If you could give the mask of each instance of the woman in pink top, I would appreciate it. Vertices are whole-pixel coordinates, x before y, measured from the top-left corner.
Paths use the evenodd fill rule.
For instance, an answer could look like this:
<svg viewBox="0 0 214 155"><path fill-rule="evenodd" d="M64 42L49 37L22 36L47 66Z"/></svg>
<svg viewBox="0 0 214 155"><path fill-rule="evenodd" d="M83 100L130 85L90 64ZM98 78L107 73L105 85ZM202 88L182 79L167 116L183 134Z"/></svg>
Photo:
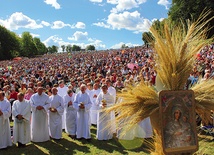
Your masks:
<svg viewBox="0 0 214 155"><path fill-rule="evenodd" d="M24 99L29 100L30 100L31 96L35 93L34 92L31 88L28 88L25 95L24 94Z"/></svg>

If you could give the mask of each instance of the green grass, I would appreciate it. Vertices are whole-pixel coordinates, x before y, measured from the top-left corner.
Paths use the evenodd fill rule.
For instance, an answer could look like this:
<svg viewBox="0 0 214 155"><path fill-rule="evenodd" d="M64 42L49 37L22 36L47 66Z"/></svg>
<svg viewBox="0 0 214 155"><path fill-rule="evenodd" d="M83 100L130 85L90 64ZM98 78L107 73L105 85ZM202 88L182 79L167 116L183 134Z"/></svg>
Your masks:
<svg viewBox="0 0 214 155"><path fill-rule="evenodd" d="M126 155L124 154L133 155L147 155L149 154L148 147L148 143L147 143L141 139L136 139L132 141L118 141L115 137L111 140L107 141L100 141L96 140L95 136L96 132L96 128L95 127L91 127L92 140L89 142L85 140L74 140L67 136L67 134L63 132L63 138L60 140L51 140L47 142L39 143L31 143L26 146L28 147L22 148L18 148L14 145L11 147L9 147L5 150L0 150L0 155L45 155L49 154L54 155L70 155L74 154L83 155L107 155L111 154L118 155ZM198 154L214 155L214 141L210 139L210 140L206 138L199 138L200 148L198 152ZM149 140L150 144L152 141L150 138Z"/></svg>
<svg viewBox="0 0 214 155"><path fill-rule="evenodd" d="M201 135L198 139L199 141L199 149L197 153L197 154L202 155L214 155L214 137L210 136Z"/></svg>

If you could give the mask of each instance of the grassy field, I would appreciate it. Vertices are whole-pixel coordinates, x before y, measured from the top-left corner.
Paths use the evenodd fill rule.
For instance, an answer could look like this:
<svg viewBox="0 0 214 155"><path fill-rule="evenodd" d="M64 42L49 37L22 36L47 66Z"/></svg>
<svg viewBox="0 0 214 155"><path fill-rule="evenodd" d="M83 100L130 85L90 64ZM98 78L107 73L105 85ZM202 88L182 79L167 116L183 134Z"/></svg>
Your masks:
<svg viewBox="0 0 214 155"><path fill-rule="evenodd" d="M63 138L60 140L51 140L47 142L41 143L32 143L28 144L25 148L18 148L14 145L4 150L0 150L0 155L45 155L49 154L54 155L70 155L74 154L83 155L107 155L111 154L118 155L123 155L127 154L132 155L148 155L149 153L148 149L149 145L148 143L152 143L152 139L148 139L148 142L144 141L145 140L140 139L136 139L132 141L120 141L119 142L117 138L107 141L98 141L95 137L96 129L97 128L93 127L91 129L92 139L91 141L81 140L74 140L69 137L68 137L66 133L63 133ZM207 135L206 137L200 138L199 137L200 148L197 154L212 155L214 154L214 142L212 138L211 137L207 138Z"/></svg>

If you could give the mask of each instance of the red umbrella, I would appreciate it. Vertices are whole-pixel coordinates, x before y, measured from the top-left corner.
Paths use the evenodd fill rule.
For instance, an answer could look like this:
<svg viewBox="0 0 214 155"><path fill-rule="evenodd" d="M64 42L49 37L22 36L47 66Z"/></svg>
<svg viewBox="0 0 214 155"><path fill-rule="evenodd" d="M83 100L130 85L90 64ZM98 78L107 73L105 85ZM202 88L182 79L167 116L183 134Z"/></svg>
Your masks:
<svg viewBox="0 0 214 155"><path fill-rule="evenodd" d="M138 64L132 63L128 63L127 66L129 68L132 70L135 68L138 69Z"/></svg>
<svg viewBox="0 0 214 155"><path fill-rule="evenodd" d="M16 57L12 59L15 61L17 61L23 59L20 57Z"/></svg>

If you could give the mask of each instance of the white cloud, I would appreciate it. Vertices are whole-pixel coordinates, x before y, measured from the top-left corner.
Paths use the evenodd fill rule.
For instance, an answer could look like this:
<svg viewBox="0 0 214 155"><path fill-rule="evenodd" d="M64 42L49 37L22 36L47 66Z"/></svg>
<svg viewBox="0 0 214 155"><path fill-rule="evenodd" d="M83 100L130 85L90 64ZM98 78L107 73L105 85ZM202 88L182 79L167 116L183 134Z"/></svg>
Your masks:
<svg viewBox="0 0 214 155"><path fill-rule="evenodd" d="M62 52L62 50L61 46L64 45L66 46L70 44L72 47L73 44L69 42L63 41L64 40L56 35L54 35L47 38L47 39L42 42L44 43L46 47L54 45L59 47L58 50L58 52Z"/></svg>
<svg viewBox="0 0 214 155"><path fill-rule="evenodd" d="M102 7L105 6L105 3L102 4L100 3L97 5ZM105 10L104 11L105 13Z"/></svg>
<svg viewBox="0 0 214 155"><path fill-rule="evenodd" d="M106 48L106 45L104 44L103 43L101 40L89 38L89 40L88 38L89 43L71 43L77 45L81 47L81 49L85 49L88 45L94 45L96 49L97 50L101 50Z"/></svg>
<svg viewBox="0 0 214 155"><path fill-rule="evenodd" d="M101 49L99 48L105 49L106 47L106 45L101 42L103 41L99 40L95 40L94 43L94 47L95 45L96 49Z"/></svg>
<svg viewBox="0 0 214 155"><path fill-rule="evenodd" d="M10 30L17 30L21 28L34 29L43 28L44 26L49 27L50 25L52 29L60 29L64 27L76 28L81 29L85 29L86 25L82 22L77 22L77 23L72 25L64 23L65 22L59 21L54 21L52 25L48 22L44 21L39 22L41 23L36 22L41 20L37 20L37 21L25 15L21 12L16 12L14 13L6 19L0 19L0 25L4 26L5 27Z"/></svg>
<svg viewBox="0 0 214 155"><path fill-rule="evenodd" d="M112 4L116 4L114 5L118 4L118 1L120 0L107 0L107 3Z"/></svg>
<svg viewBox="0 0 214 155"><path fill-rule="evenodd" d="M102 0L88 0L91 2L95 4L95 3L99 4L97 5L102 7L105 6L105 3L101 3L104 1Z"/></svg>
<svg viewBox="0 0 214 155"><path fill-rule="evenodd" d="M103 42L101 40L89 38L88 41L91 42L87 45L94 45L96 49L105 49L106 47L105 43L104 45Z"/></svg>
<svg viewBox="0 0 214 155"><path fill-rule="evenodd" d="M71 25L69 24L65 24L64 22L60 21L54 21L53 24L54 25L50 28L55 29L60 29L67 26L71 27Z"/></svg>
<svg viewBox="0 0 214 155"><path fill-rule="evenodd" d="M89 0L89 1L97 3L101 3L103 1L101 0Z"/></svg>
<svg viewBox="0 0 214 155"><path fill-rule="evenodd" d="M52 35L54 36L51 36L42 42L46 45L46 47L54 45L59 45L59 44L62 40L62 38L60 38L56 35Z"/></svg>
<svg viewBox="0 0 214 155"><path fill-rule="evenodd" d="M95 23L92 24L101 27L115 29L121 30L119 29L124 29L128 30L133 31L136 33L140 33L143 32L148 31L149 28L152 22L147 19L140 17L140 13L137 11L133 12L129 12L125 11L125 12L117 14L116 13L112 13L109 15L107 20L106 23L101 22Z"/></svg>
<svg viewBox="0 0 214 155"><path fill-rule="evenodd" d="M39 34L29 33L31 34L33 38L37 37L41 37L40 36Z"/></svg>
<svg viewBox="0 0 214 155"><path fill-rule="evenodd" d="M135 0L122 0L124 1L119 0L117 5L116 8L114 8L110 11L115 13L120 12L124 10L128 10L131 9L135 7L137 7L137 2L136 4Z"/></svg>
<svg viewBox="0 0 214 155"><path fill-rule="evenodd" d="M91 38L88 38L89 43L90 42L93 42L95 40Z"/></svg>
<svg viewBox="0 0 214 155"><path fill-rule="evenodd" d="M82 22L77 22L75 26L77 28L81 29L85 29L86 25Z"/></svg>
<svg viewBox="0 0 214 155"><path fill-rule="evenodd" d="M111 0L113 1L108 0L107 3L113 4L117 4L115 5L117 6L110 11L114 13L125 11L123 10L130 10L130 9L139 7L140 4L141 6L141 4L146 2L148 0Z"/></svg>
<svg viewBox="0 0 214 155"><path fill-rule="evenodd" d="M87 38L89 39L86 41L90 42L86 44L82 43L77 44L82 46L80 47L84 48L83 49L87 47L89 45L94 45L96 49L105 49L106 47L105 43L104 45L103 42L101 40L94 38L95 39L91 38ZM77 45L76 42L75 45Z"/></svg>
<svg viewBox="0 0 214 155"><path fill-rule="evenodd" d="M125 45L129 47L131 47L142 46L139 44L127 43Z"/></svg>
<svg viewBox="0 0 214 155"><path fill-rule="evenodd" d="M56 1L58 0L44 0L45 3L49 5L50 5L56 9L60 9L60 4Z"/></svg>
<svg viewBox="0 0 214 155"><path fill-rule="evenodd" d="M166 18L160 18L159 21L162 21Z"/></svg>
<svg viewBox="0 0 214 155"><path fill-rule="evenodd" d="M16 12L12 14L8 19L4 20L0 19L0 25L2 25L11 30L16 30L20 28L24 28L35 29L41 28L44 26L41 24L37 24L36 21L25 15L21 12Z"/></svg>
<svg viewBox="0 0 214 155"><path fill-rule="evenodd" d="M97 23L96 23L91 24L99 27L110 28L111 28L111 26L106 24L103 22L99 22Z"/></svg>
<svg viewBox="0 0 214 155"><path fill-rule="evenodd" d="M50 23L43 21L40 23L45 26L50 26Z"/></svg>
<svg viewBox="0 0 214 155"><path fill-rule="evenodd" d="M87 40L88 34L87 32L76 31L72 36L73 37L68 37L68 40L78 41L81 40Z"/></svg>
<svg viewBox="0 0 214 155"><path fill-rule="evenodd" d="M69 27L73 29L76 28L81 29L85 29L86 25L82 22L77 22L77 23L72 25L68 24L66 24L62 21L54 21L52 26L50 27L53 29L60 29L64 27Z"/></svg>
<svg viewBox="0 0 214 155"><path fill-rule="evenodd" d="M119 43L114 45L109 48L116 49L118 49L122 47L123 43L124 44L129 47L142 46L138 44L126 43L121 42Z"/></svg>
<svg viewBox="0 0 214 155"><path fill-rule="evenodd" d="M93 39L89 38L91 39L88 39L89 43L77 43L67 42L65 41L61 38L56 35L52 35L54 36L51 36L42 42L46 45L46 47L54 45L59 47L59 52L62 52L62 50L61 46L63 45L67 46L68 45L72 45L70 46L76 45L81 47L81 49L85 49L88 45L94 45L97 50L101 49L105 49L106 48L105 44L103 44L101 40Z"/></svg>
<svg viewBox="0 0 214 155"><path fill-rule="evenodd" d="M125 29L134 31L138 31L142 32L144 31L148 31L148 27L149 29L151 22L147 19L143 19L145 18L140 17L140 13L138 11L132 12L126 12L128 11L119 14L111 13L108 17L107 23L111 25L113 29Z"/></svg>
<svg viewBox="0 0 214 155"><path fill-rule="evenodd" d="M76 45L81 47L81 49L85 49L88 45L94 45L97 50L101 49L105 49L106 48L105 44L103 44L101 40L94 39L90 39L89 43L75 43L63 41L64 40L56 35L52 35L54 36L51 36L42 42L44 43L46 47L54 45L59 47L59 52L62 52L62 50L61 46L63 45L67 46L68 45L72 45L70 46Z"/></svg>
<svg viewBox="0 0 214 155"><path fill-rule="evenodd" d="M146 2L148 0L137 0L138 3L141 4Z"/></svg>
<svg viewBox="0 0 214 155"><path fill-rule="evenodd" d="M117 49L121 48L121 46L125 43L121 42L117 44L116 44L111 47L113 49Z"/></svg>
<svg viewBox="0 0 214 155"><path fill-rule="evenodd" d="M158 20L157 18L154 18L150 21L152 21L152 23Z"/></svg>
<svg viewBox="0 0 214 155"><path fill-rule="evenodd" d="M52 29L60 29L67 26L71 28L85 29L86 25L82 22L77 22L77 23L72 25L72 26L69 24L65 24L64 22L60 21L54 21L52 27L51 24L45 21L41 21L40 23L37 23L36 20L32 19L29 17L25 15L21 12L14 12L8 19L2 20L4 19L0 19L0 24L8 29L13 30L18 30L20 28L34 29L43 28L45 26L51 26Z"/></svg>
<svg viewBox="0 0 214 155"><path fill-rule="evenodd" d="M166 9L170 9L168 7L169 4L170 6L170 2L167 0L159 0L157 4L165 6Z"/></svg>
<svg viewBox="0 0 214 155"><path fill-rule="evenodd" d="M152 23L158 20L160 21L160 22L164 20L166 18L159 18L161 19L154 18L150 21L152 21Z"/></svg>

